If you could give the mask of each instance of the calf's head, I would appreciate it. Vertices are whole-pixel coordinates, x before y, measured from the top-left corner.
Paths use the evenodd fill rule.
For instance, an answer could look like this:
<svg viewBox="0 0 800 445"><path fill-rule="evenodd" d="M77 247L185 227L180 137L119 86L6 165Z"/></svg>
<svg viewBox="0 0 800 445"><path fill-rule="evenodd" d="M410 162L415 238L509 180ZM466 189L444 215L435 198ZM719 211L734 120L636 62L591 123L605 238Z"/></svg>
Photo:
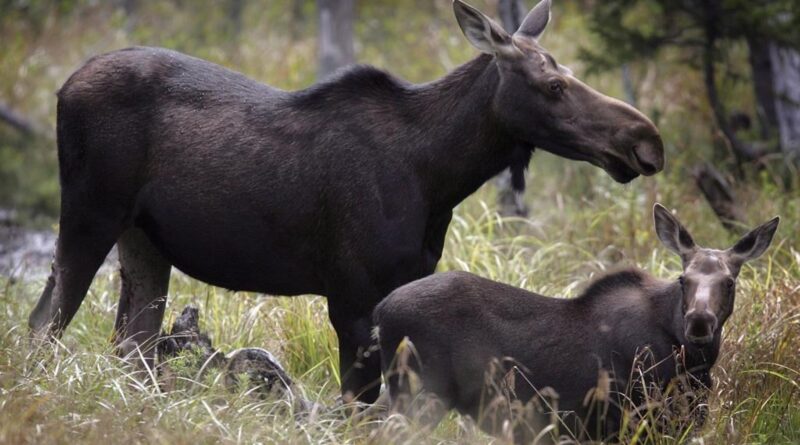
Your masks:
<svg viewBox="0 0 800 445"><path fill-rule="evenodd" d="M654 205L654 218L657 235L663 244L681 257L684 270L680 278L682 294L682 308L684 327L683 335L690 343L701 346L712 342L731 313L734 305L735 281L744 262L759 257L769 246L779 223L779 217L774 218L749 232L732 247L726 250L720 250L705 248L696 245L688 231L682 225L669 211L659 204Z"/></svg>
<svg viewBox="0 0 800 445"><path fill-rule="evenodd" d="M474 8L459 0L454 0L453 6L459 24L467 39L478 49L495 57L499 78L493 101L493 112L498 121L519 144L533 148L538 147L567 158L587 161L606 170L616 181L626 183L640 175L652 175L662 170L664 165L663 143L656 127L646 116L627 104L599 93L575 78L570 70L561 65L538 43L538 37L542 34L550 19L550 0L542 0L526 17L517 31L511 35L495 22Z"/></svg>

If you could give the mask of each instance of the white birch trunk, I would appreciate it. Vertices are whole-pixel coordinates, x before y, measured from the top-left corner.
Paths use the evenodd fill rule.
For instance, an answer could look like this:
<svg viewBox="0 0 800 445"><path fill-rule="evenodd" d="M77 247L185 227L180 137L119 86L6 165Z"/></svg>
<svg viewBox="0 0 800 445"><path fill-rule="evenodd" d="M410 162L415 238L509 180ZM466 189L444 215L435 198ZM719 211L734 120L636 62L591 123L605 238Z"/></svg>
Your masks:
<svg viewBox="0 0 800 445"><path fill-rule="evenodd" d="M781 148L788 160L800 165L800 52L794 49L770 44L770 57L772 61L773 83L775 94L775 103L780 139Z"/></svg>
<svg viewBox="0 0 800 445"><path fill-rule="evenodd" d="M355 0L317 0L318 16L318 38L319 64L318 79L322 79L341 67L351 64L355 62L355 56L353 36L354 32Z"/></svg>

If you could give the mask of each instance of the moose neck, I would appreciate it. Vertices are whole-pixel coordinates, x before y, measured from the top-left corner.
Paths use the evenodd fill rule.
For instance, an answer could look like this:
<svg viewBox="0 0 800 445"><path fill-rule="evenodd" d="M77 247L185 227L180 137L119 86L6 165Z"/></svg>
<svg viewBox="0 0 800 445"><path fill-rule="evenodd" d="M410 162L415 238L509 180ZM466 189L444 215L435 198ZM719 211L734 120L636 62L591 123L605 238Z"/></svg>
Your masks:
<svg viewBox="0 0 800 445"><path fill-rule="evenodd" d="M475 191L489 179L509 166L514 150L524 150L519 146L515 146L508 134L504 132L494 117L492 102L499 83L499 75L494 57L487 55L482 55L461 66L441 79L430 83L416 86L411 89L411 104L419 130L417 135L420 139L411 143L414 148L412 156L425 171L423 186L434 210L449 210Z"/></svg>

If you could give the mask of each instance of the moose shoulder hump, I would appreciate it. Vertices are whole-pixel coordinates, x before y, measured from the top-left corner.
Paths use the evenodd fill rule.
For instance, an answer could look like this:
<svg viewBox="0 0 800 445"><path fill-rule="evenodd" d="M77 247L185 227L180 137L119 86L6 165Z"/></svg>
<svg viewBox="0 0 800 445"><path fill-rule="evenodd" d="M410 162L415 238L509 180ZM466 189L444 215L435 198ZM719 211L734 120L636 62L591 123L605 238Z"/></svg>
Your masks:
<svg viewBox="0 0 800 445"><path fill-rule="evenodd" d="M581 294L576 298L587 301L593 301L604 298L608 298L610 302L622 297L622 295L643 297L647 294L646 290L660 284L660 280L653 277L643 270L635 268L627 268L606 273L594 279Z"/></svg>

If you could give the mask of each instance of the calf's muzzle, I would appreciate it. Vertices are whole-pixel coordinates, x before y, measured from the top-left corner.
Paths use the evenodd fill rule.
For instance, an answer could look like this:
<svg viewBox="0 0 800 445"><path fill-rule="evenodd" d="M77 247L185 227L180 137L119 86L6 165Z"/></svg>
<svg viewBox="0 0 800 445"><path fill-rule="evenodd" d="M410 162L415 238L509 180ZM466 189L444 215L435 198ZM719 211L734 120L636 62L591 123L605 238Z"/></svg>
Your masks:
<svg viewBox="0 0 800 445"><path fill-rule="evenodd" d="M692 343L698 345L704 345L712 342L717 325L717 318L714 314L707 310L693 310L688 311L685 317L685 337Z"/></svg>

